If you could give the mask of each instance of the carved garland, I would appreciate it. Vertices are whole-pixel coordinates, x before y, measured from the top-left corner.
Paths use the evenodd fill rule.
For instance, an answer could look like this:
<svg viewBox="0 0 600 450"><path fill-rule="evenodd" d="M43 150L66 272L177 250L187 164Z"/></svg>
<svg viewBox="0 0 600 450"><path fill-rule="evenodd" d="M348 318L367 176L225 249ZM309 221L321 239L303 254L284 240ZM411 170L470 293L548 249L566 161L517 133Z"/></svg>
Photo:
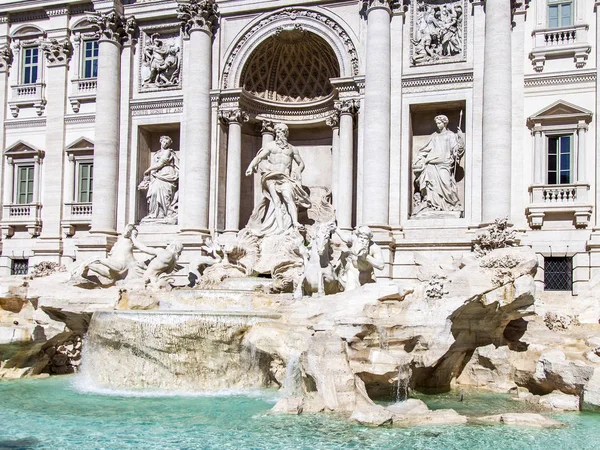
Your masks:
<svg viewBox="0 0 600 450"><path fill-rule="evenodd" d="M325 15L315 11L306 9L294 8L290 7L269 16L260 21L241 37L227 59L223 73L223 85L224 89L228 89L231 69L236 58L241 50L253 37L257 32L273 22L284 19L295 20L299 17L305 17L317 20L325 24L331 29L337 33L346 47L351 60L352 70L354 75L358 75L359 71L359 66L358 53L352 40L342 27L332 19Z"/></svg>

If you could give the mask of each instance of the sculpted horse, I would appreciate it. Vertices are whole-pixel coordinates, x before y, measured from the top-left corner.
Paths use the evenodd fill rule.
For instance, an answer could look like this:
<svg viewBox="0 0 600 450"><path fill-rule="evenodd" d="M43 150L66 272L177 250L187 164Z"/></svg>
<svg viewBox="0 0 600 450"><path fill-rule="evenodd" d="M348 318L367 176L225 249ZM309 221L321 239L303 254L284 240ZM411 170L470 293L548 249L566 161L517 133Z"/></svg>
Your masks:
<svg viewBox="0 0 600 450"><path fill-rule="evenodd" d="M308 247L301 246L300 251L304 260L304 271L298 282L297 286L294 293L294 298L299 299L304 295L315 294L319 296L338 292L338 282L332 262L331 238L336 227L334 222L328 222L326 223L318 223L313 226L313 233Z"/></svg>

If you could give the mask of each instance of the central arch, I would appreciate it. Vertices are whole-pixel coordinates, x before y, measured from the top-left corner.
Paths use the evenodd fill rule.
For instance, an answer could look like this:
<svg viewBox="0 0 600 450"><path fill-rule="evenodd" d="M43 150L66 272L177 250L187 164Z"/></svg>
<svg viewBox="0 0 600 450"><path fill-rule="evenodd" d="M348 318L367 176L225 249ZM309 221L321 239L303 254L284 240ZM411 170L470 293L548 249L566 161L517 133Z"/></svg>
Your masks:
<svg viewBox="0 0 600 450"><path fill-rule="evenodd" d="M350 77L358 75L360 64L356 45L357 37L343 25L340 19L334 17L330 12L318 7L312 8L294 8L290 7L276 11L266 16L261 16L247 26L240 34L228 50L226 62L222 72L221 83L221 89L234 89L242 87L242 78L246 63L261 44L274 35L283 31L301 30L318 36L328 47L337 60L339 67L339 77Z"/></svg>

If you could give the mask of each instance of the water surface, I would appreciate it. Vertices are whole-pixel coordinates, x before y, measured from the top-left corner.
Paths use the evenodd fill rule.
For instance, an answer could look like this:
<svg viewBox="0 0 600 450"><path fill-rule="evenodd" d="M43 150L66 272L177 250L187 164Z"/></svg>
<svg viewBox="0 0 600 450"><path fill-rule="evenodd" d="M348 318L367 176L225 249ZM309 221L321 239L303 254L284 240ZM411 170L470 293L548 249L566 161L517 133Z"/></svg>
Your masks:
<svg viewBox="0 0 600 450"><path fill-rule="evenodd" d="M569 424L566 429L552 430L483 426L415 428L411 429L371 428L348 424L338 417L329 415L280 416L267 413L278 397L274 391L254 391L249 393L223 392L211 395L168 396L160 392L141 393L122 392L118 395L107 395L101 391L82 392L76 381L78 377L56 377L42 380L0 381L0 449L166 449L432 449L516 449L596 449L600 440L600 415L577 413L562 414L554 417ZM465 413L471 403L478 415L489 404L492 412L508 405L505 397L486 394L468 394L459 406ZM433 408L455 406L458 400L455 394L424 398Z"/></svg>

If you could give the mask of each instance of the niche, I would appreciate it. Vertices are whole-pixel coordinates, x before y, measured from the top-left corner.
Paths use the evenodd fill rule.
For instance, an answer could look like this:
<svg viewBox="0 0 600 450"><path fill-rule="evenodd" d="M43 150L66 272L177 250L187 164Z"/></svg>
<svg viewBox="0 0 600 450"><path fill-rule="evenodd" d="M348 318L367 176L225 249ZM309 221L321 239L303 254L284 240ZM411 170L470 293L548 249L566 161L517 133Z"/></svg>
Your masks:
<svg viewBox="0 0 600 450"><path fill-rule="evenodd" d="M410 219L447 218L459 218L464 217L465 177L466 158L471 157L465 153L467 138L464 133L466 120L466 101L410 105L410 116L411 174L410 180L411 194Z"/></svg>

